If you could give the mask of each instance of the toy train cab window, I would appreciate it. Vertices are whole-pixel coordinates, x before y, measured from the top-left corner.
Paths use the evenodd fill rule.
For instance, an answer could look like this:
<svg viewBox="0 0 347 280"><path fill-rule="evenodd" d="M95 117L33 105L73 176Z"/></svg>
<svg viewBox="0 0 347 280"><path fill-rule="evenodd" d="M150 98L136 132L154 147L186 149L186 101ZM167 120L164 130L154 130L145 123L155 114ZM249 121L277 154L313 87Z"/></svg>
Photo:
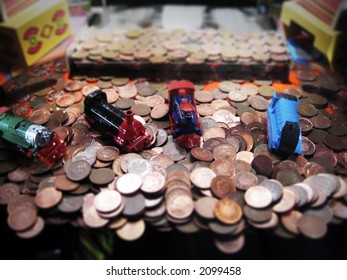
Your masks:
<svg viewBox="0 0 347 280"><path fill-rule="evenodd" d="M174 139L183 147L188 148L192 148L195 146L199 146L200 144L201 129L195 104L194 99L194 83L187 81L177 81L171 82L168 86L169 95L170 113L170 121L172 134Z"/></svg>
<svg viewBox="0 0 347 280"><path fill-rule="evenodd" d="M300 125L297 110L297 108L299 101L297 97L283 93L275 93L267 110L268 126L267 124L268 132L268 145L270 149L283 156L288 156L292 154L301 154L302 150L302 145Z"/></svg>

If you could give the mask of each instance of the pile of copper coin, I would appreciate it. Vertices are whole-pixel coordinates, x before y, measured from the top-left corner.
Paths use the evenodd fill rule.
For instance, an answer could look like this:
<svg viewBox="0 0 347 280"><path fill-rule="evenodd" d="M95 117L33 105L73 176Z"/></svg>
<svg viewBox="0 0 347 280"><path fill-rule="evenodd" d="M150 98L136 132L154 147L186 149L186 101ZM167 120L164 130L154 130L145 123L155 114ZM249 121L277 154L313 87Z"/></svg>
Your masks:
<svg viewBox="0 0 347 280"><path fill-rule="evenodd" d="M112 32L108 32L91 28L87 32L82 34L71 47L69 53L69 59L82 62L94 62L96 63L112 61L121 61L126 62L139 61L152 63L185 62L189 64L197 64L220 61L227 62L233 62L282 63L287 63L289 60L288 52L280 33L268 31L260 32L255 32L245 35L234 34L229 30L204 29L187 32L181 29L175 29L168 31L153 29L155 28L141 29L119 30Z"/></svg>
<svg viewBox="0 0 347 280"><path fill-rule="evenodd" d="M201 145L190 150L181 147L171 138L170 129L167 84L140 79L134 80L109 76L78 76L68 80L64 74L64 63L60 60L37 67L10 82L6 87L9 96L22 91L21 100L11 106L12 113L54 130L68 144L68 151L63 161L57 164L50 170L39 168L23 155L15 151L4 141L0 141L0 205L7 205L8 225L20 238L31 238L41 233L46 225L69 223L77 227L107 228L123 240L132 241L140 239L148 226L162 232L175 231L191 234L201 231L213 231L215 246L224 253L235 253L242 249L245 242L245 230L272 230L274 234L287 239L300 235L313 239L323 238L330 224L342 223L347 217L347 187L345 177L347 173L347 120L343 96L345 89L341 83L322 68L299 67L296 74L302 86L290 86L284 91L301 99L298 110L303 137L303 155L282 159L267 149L266 109L275 91L272 81L259 80L251 81L220 81L203 85L196 84L195 96L202 129ZM108 102L118 108L133 111L136 119L142 122L151 136L151 140L141 153L123 153L108 139L103 138L86 120L83 111L83 99L97 88L106 92ZM39 89L32 87L33 81L55 80L56 82ZM108 37L100 40L112 40Z"/></svg>

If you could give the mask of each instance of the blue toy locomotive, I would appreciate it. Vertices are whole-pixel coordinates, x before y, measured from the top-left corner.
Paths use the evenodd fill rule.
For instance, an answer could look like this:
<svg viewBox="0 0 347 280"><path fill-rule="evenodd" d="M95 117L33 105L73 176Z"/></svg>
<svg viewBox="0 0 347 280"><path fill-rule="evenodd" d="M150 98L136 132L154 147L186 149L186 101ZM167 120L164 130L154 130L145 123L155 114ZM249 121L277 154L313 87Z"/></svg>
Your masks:
<svg viewBox="0 0 347 280"><path fill-rule="evenodd" d="M188 148L192 148L200 145L201 128L199 122L194 100L194 83L187 81L175 81L168 84L169 97L170 111L170 117L171 129L173 137L183 147Z"/></svg>
<svg viewBox="0 0 347 280"><path fill-rule="evenodd" d="M292 154L301 154L302 150L302 145L300 125L297 110L297 108L299 101L297 97L283 93L275 93L267 110L267 114L268 122L267 126L268 130L268 148L283 156L288 156Z"/></svg>

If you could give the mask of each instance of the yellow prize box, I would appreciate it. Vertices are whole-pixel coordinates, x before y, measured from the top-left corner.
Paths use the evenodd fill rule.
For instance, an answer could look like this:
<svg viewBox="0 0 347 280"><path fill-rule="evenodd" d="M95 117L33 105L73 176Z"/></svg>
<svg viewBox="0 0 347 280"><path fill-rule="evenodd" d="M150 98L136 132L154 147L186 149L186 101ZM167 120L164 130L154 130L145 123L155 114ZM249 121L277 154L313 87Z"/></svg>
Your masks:
<svg viewBox="0 0 347 280"><path fill-rule="evenodd" d="M0 61L12 64L19 64L29 66L33 64L49 51L71 35L71 30L68 9L66 1L62 0L41 0L18 14L7 21L0 24Z"/></svg>

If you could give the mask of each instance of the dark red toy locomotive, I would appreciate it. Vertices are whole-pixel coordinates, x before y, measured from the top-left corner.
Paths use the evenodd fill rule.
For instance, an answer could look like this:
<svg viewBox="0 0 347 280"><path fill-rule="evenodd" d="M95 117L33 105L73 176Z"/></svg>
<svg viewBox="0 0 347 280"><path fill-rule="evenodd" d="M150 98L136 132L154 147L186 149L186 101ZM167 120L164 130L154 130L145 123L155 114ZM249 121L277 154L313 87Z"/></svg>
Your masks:
<svg viewBox="0 0 347 280"><path fill-rule="evenodd" d="M122 110L118 109L107 103L106 95L102 90L97 90L87 96L84 101L85 107L85 113L88 120L93 126L105 135L113 139L117 146L128 152L139 151L143 150L145 143L149 141L151 137L142 124L133 117L133 112L130 110L123 112Z"/></svg>
<svg viewBox="0 0 347 280"><path fill-rule="evenodd" d="M183 80L181 81L175 81L168 84L169 97L170 111L170 117L171 129L173 137L183 147L188 148L192 148L195 146L199 146L200 144L201 129L200 124L198 117L194 100L194 85L192 82Z"/></svg>

